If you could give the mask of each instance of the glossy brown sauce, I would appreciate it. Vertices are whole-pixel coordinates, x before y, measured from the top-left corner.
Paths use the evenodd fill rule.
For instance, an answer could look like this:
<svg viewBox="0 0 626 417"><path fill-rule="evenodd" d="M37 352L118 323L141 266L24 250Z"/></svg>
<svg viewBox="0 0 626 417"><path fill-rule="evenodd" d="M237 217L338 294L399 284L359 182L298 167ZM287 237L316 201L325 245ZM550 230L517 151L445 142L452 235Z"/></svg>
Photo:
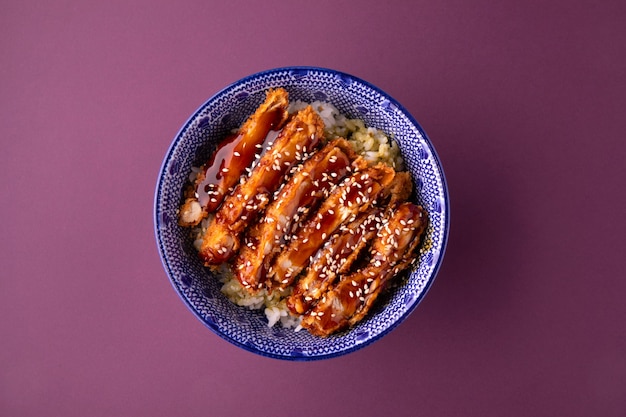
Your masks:
<svg viewBox="0 0 626 417"><path fill-rule="evenodd" d="M259 233L263 233L263 237L256 236L248 239L248 244L252 246L252 250L242 249L244 254L241 258L236 273L237 277L244 286L249 285L258 286L258 284L266 281L267 270L274 256L289 238L290 234L297 230L305 219L306 215L302 218L296 217L303 207L307 208L306 212L312 211L328 194L333 186L347 175L351 160L340 148L331 147L322 150L305 163L303 170L292 177L288 185L276 199L266 214L268 222L263 223ZM268 244L270 248L268 253Z"/></svg>
<svg viewBox="0 0 626 417"><path fill-rule="evenodd" d="M228 191L238 183L240 177L253 162L257 158L266 150L269 145L279 134L284 114L282 110L274 110L263 114L259 117L258 124L255 128L249 129L244 133L237 133L229 136L222 141L205 166L204 179L197 185L196 192L198 200L203 208L208 212L213 212L219 207Z"/></svg>
<svg viewBox="0 0 626 417"><path fill-rule="evenodd" d="M297 250L292 250L290 254L293 263L297 265L303 265L307 263L308 259L326 240L337 228L345 220L342 213L348 205L353 204L360 207L363 204L357 203L357 198L360 190L354 186L355 181L361 181L353 177L350 182L350 190L346 190L344 202L334 209L319 212L317 216L312 219L313 222L306 225L309 229L305 235L307 239L305 243L302 239L299 243ZM381 187L370 177L361 182L366 190L371 185L375 194ZM355 206L354 213L358 212Z"/></svg>

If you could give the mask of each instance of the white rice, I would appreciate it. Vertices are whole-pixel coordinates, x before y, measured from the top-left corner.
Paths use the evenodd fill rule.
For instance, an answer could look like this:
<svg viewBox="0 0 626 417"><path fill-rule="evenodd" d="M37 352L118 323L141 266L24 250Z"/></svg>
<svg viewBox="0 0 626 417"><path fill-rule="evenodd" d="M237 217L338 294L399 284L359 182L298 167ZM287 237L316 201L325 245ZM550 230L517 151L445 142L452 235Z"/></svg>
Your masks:
<svg viewBox="0 0 626 417"><path fill-rule="evenodd" d="M293 328L296 332L302 328L300 326L301 316L292 315L286 304L286 299L291 293L292 289L290 287L283 291L276 290L269 294L266 289L259 290L257 294L251 295L243 288L227 265L220 272L222 286L220 291L227 296L231 302L243 307L253 310L263 309L268 322L268 327L272 327L279 321L284 328Z"/></svg>
<svg viewBox="0 0 626 417"><path fill-rule="evenodd" d="M372 165L381 162L388 164L397 171L402 171L404 166L398 145L381 130L365 126L364 121L357 119L349 119L340 113L336 107L329 103L318 101L314 101L311 105L324 121L325 127L325 135L328 140L338 137L344 138L350 142L357 153L361 155ZM291 294L292 288L290 287L283 291L274 291L271 295L264 289L253 295L249 294L241 285L232 272L229 266L225 264L219 272L222 292L229 300L238 305L253 310L263 309L270 328L278 322L285 328L292 328L296 331L300 330L301 316L293 315L286 305L286 298ZM202 242L202 237L213 217L209 216L195 230L194 246L199 250ZM298 101L290 102L289 113L293 113L306 107L309 103ZM190 179L193 183L199 170L195 168L190 175Z"/></svg>

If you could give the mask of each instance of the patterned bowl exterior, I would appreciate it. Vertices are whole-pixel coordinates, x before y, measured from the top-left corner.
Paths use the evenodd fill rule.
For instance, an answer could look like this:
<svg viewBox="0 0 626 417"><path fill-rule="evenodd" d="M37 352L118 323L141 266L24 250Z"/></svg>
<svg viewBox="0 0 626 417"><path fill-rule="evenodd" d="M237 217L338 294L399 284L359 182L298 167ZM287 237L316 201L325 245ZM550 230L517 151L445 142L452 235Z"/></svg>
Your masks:
<svg viewBox="0 0 626 417"><path fill-rule="evenodd" d="M333 70L311 67L290 67L270 70L249 76L225 88L201 106L185 124L175 138L166 155L159 174L155 197L155 234L163 265L175 289L196 317L219 336L244 349L264 356L289 360L311 360L335 357L357 350L379 339L406 318L415 308L428 290L442 262L449 226L449 209L447 189L441 165L432 145L422 129L400 104L376 87L353 76ZM199 260L187 230L176 225L177 209L181 201L181 192L192 167L201 165L224 136L243 122L263 100L267 88L283 87L290 93L290 99L310 102L320 100L330 102L348 117L362 119L366 124L383 130L398 142L407 168L412 174L417 190L417 201L429 212L429 224L417 267L402 284L391 289L385 296L381 296L368 316L353 329L327 338L314 337L304 330L297 332L277 326L269 328L262 310L251 311L230 302L221 292L218 280Z"/></svg>

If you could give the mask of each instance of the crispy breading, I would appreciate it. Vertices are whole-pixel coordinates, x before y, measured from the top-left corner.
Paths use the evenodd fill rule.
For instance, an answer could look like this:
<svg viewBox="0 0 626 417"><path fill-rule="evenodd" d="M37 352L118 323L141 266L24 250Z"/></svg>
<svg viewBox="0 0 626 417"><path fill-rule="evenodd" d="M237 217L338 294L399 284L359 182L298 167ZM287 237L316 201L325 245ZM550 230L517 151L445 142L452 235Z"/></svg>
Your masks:
<svg viewBox="0 0 626 417"><path fill-rule="evenodd" d="M288 116L288 94L286 90L280 88L268 90L265 100L243 124L236 133L224 139L220 144L207 163L202 166L192 186L185 190L185 201L178 211L178 224L187 227L198 225L210 213L214 212L221 204L225 196L239 180L241 175L249 168L269 132L273 130L279 130L285 122Z"/></svg>
<svg viewBox="0 0 626 417"><path fill-rule="evenodd" d="M333 234L323 247L318 250L304 274L295 282L293 291L287 300L287 307L295 314L302 314L308 312L326 292L340 274L348 272L353 263L360 255L362 250L376 234L382 221L382 209L375 207L359 215L356 220L340 227L338 231Z"/></svg>
<svg viewBox="0 0 626 417"><path fill-rule="evenodd" d="M249 176L244 178L226 198L216 213L215 219L207 229L199 252L206 265L218 265L231 259L239 251L241 235L247 227L255 221L257 217L267 206L274 193L284 181L285 176L289 174L292 167L301 162L315 149L323 136L324 124L320 117L309 105L289 120L272 145L253 168Z"/></svg>
<svg viewBox="0 0 626 417"><path fill-rule="evenodd" d="M309 264L310 258L339 227L343 223L354 219L360 213L368 209L376 199L384 187L391 183L395 174L393 168L382 164L354 173L343 181L322 204L318 210L297 233L286 248L276 258L268 274L270 280L268 284L270 288L279 288L283 289L291 284L305 267Z"/></svg>
<svg viewBox="0 0 626 417"><path fill-rule="evenodd" d="M245 242L233 264L234 273L244 288L253 293L264 286L266 273L275 255L281 251L281 247L289 239L293 229L297 229L310 209L315 207L328 196L331 189L356 167L362 166L366 161L357 162L358 157L344 138L332 141L306 161L277 194L266 210L263 217L246 233Z"/></svg>
<svg viewBox="0 0 626 417"><path fill-rule="evenodd" d="M388 220L378 235L374 240L370 251L371 257L368 264L363 268L353 273L341 277L339 283L325 294L317 305L302 318L302 326L312 334L325 337L354 325L364 317L390 278L408 267L413 258L414 251L419 244L426 225L426 213L421 206L410 203L402 203L393 211L389 211Z"/></svg>

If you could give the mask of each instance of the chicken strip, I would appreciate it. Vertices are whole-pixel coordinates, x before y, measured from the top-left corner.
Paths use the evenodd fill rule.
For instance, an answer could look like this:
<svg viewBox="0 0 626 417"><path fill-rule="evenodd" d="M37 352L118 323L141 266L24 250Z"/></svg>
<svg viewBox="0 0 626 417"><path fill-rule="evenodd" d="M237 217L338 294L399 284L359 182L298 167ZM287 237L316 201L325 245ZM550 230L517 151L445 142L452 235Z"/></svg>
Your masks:
<svg viewBox="0 0 626 417"><path fill-rule="evenodd" d="M315 255L305 275L296 282L292 295L287 300L287 305L294 314L305 314L320 299L339 274L344 274L348 272L353 262L359 255L361 251L376 234L382 221L382 209L377 207L362 214L353 222L347 225L343 225ZM410 172L397 172L390 184L381 191L378 203L381 207L394 207L401 202L406 201L413 191L413 186Z"/></svg>
<svg viewBox="0 0 626 417"><path fill-rule="evenodd" d="M216 213L214 219L208 226L201 245L199 253L206 266L218 265L231 259L239 249L241 236L249 224L252 224L268 204L272 196L284 180L285 176L295 164L299 163L309 156L308 152L313 151L320 141L324 133L324 125L322 119L309 105L289 120L270 148L259 160L248 177L244 178L226 198Z"/></svg>
<svg viewBox="0 0 626 417"><path fill-rule="evenodd" d="M347 272L368 242L376 235L382 221L382 211L378 208L373 208L359 215L353 222L343 225L339 229L314 256L306 272L296 283L292 293L287 300L287 306L295 314L303 314L309 311L335 281L338 275Z"/></svg>
<svg viewBox="0 0 626 417"><path fill-rule="evenodd" d="M365 316L376 299L389 280L398 273L408 267L413 260L415 250L419 244L426 225L426 213L421 206L410 203L404 203L391 213L388 221L372 244L370 261L364 268L343 277L337 285L326 293L318 304L307 314L303 317L301 325L314 335L325 337L355 325Z"/></svg>
<svg viewBox="0 0 626 417"><path fill-rule="evenodd" d="M389 184L393 179L395 172L392 168L383 164L374 166L353 174L336 187L327 199L322 204L319 209L296 234L289 244L276 258L267 276L272 279L268 283L269 288L278 288L283 289L292 283L304 268L309 264L310 258L342 223L354 220L358 214L368 209L373 203L383 188Z"/></svg>
<svg viewBox="0 0 626 417"><path fill-rule="evenodd" d="M239 181L241 176L252 164L267 138L274 138L287 119L288 115L288 94L286 90L279 88L268 90L265 100L235 133L224 139L219 145L209 160L203 167L195 182L195 196L188 196L179 211L179 225L184 226L195 226L209 213L213 213L221 204L225 196Z"/></svg>
<svg viewBox="0 0 626 417"><path fill-rule="evenodd" d="M305 211L317 206L319 202L328 197L330 190L350 172L367 166L367 162L358 156L347 141L342 138L332 141L306 161L277 194L275 199L268 205L263 218L250 229L246 236L245 242L234 262L234 272L243 287L254 293L263 286L266 274L275 255L281 250L281 246L289 238L292 228L297 228Z"/></svg>

